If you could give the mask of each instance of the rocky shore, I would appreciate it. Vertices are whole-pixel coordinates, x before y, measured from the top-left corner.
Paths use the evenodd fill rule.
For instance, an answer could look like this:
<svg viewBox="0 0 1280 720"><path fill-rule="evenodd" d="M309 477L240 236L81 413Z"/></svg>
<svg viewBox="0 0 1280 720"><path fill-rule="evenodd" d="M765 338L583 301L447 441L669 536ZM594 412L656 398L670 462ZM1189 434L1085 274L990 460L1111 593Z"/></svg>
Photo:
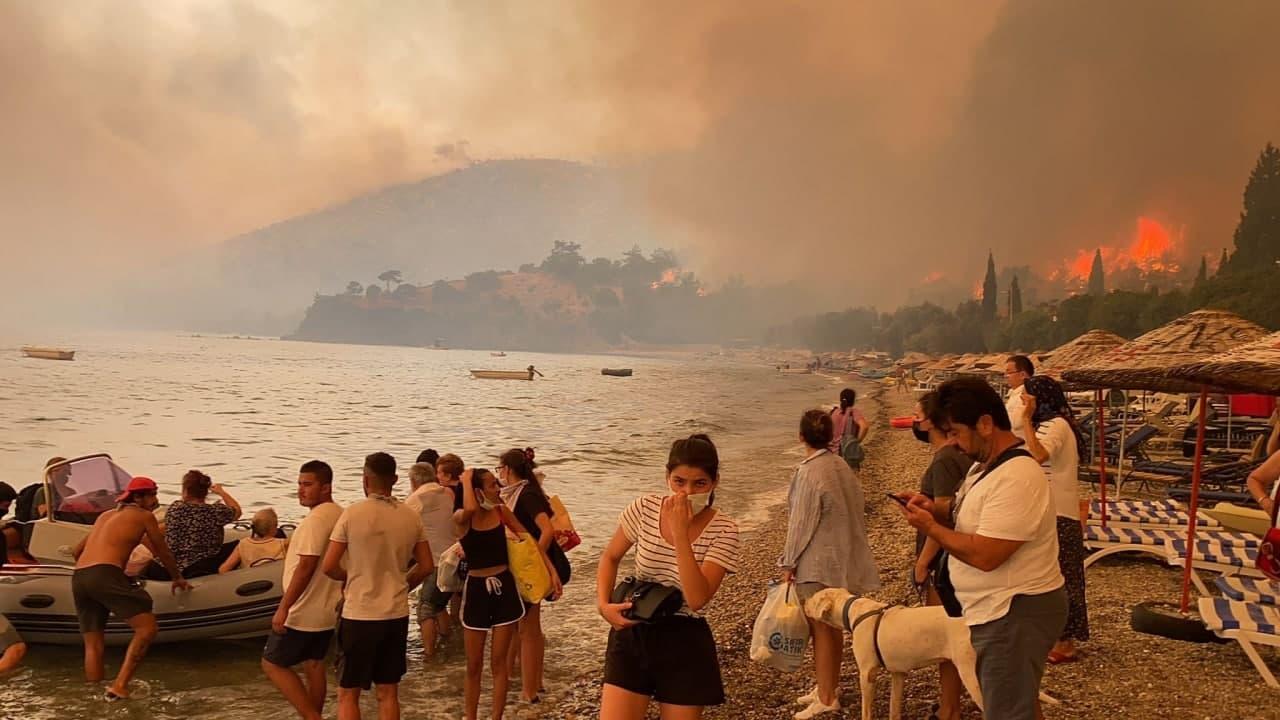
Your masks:
<svg viewBox="0 0 1280 720"><path fill-rule="evenodd" d="M1280 692L1267 688L1237 644L1192 644L1136 633L1128 627L1131 606L1145 600L1177 600L1180 586L1180 572L1153 561L1115 555L1090 567L1087 578L1092 640L1081 645L1081 661L1048 668L1043 689L1062 703L1045 708L1046 718L1272 718L1280 718ZM717 639L728 703L708 710L704 717L719 720L784 720L799 709L793 700L812 686L811 665L795 674L785 674L750 661L748 654L752 626L764 596L766 583L777 576L776 563L786 532L786 506L778 506L768 523L743 536L743 568L727 579L706 614ZM906 432L889 430L888 418L912 413L915 396L877 389L861 406L875 429L861 474L867 503L868 533L884 587L874 597L890 604L917 604L908 573L912 557L913 533L883 493L916 487L929 458L928 449ZM600 689L598 676L583 679L535 716L545 718L596 718ZM936 698L936 671L918 670L907 677L903 718L926 718ZM861 702L852 654L846 651L841 688L842 712L823 717L857 718ZM875 717L888 718L889 681L884 677L877 687ZM982 716L966 697L964 715L967 720ZM1261 647L1263 658L1274 660L1272 649Z"/></svg>

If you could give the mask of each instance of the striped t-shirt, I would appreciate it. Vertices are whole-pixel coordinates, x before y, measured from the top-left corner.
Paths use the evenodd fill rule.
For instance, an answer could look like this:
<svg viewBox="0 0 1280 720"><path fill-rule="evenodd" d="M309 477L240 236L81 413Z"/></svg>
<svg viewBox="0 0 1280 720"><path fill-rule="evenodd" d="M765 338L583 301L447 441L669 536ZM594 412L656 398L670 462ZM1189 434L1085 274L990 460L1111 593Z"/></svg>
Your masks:
<svg viewBox="0 0 1280 720"><path fill-rule="evenodd" d="M636 546L635 561L635 576L638 580L655 582L672 587L680 587L679 572L675 548L662 537L659 524L663 495L646 495L637 499L622 512L619 523L626 538ZM709 560L721 566L729 573L737 572L739 560L739 539L737 524L717 510L714 516L692 544L694 556L699 565ZM680 614L697 615L686 604L679 610Z"/></svg>

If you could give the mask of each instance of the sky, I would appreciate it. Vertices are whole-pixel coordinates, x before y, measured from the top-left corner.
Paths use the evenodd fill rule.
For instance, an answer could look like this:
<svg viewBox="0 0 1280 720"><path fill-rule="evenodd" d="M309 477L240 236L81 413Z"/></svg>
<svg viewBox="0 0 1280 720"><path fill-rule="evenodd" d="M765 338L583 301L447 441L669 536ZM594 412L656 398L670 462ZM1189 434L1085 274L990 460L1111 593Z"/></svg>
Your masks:
<svg viewBox="0 0 1280 720"><path fill-rule="evenodd" d="M759 282L802 280L830 290L831 305L874 303L888 309L927 275L972 284L992 250L1000 263L1047 270L1089 247L1128 244L1141 216L1174 228L1188 259L1229 245L1247 174L1264 143L1280 140L1280 56L1272 49L1280 4L1262 1L1214 3L1185 0L901 2L652 1L426 2L409 1L65 0L0 3L0 248L0 301L14 313L40 313L40 292L54 269L65 286L101 288L143 282L154 262L392 184L418 179L482 159L550 156L627 168L647 211L679 231L687 264L711 280L737 273Z"/></svg>

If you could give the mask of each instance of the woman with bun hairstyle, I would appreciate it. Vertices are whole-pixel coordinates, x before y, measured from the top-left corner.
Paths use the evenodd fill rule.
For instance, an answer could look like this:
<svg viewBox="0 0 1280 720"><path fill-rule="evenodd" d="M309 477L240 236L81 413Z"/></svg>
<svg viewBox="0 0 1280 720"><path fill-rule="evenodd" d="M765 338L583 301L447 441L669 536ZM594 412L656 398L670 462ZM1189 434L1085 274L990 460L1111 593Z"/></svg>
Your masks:
<svg viewBox="0 0 1280 720"><path fill-rule="evenodd" d="M510 571L506 540L506 527L518 532L526 532L518 519L503 505L497 480L492 473L482 470L465 470L461 479L463 507L454 513L455 530L468 564L467 576L462 593L460 619L465 631L466 672L464 686L464 707L467 720L477 719L486 639L492 633L491 664L493 679L492 719L501 720L505 708L509 682L508 654L517 624L525 614L514 577ZM554 571L544 553L543 559L552 575Z"/></svg>
<svg viewBox="0 0 1280 720"><path fill-rule="evenodd" d="M555 536L551 523L554 512L535 472L534 448L514 448L501 454L496 470L503 501L535 540L544 554L551 558L554 565L565 561L561 548L554 542ZM543 681L543 669L545 653L545 636L542 630L540 614L541 603L525 603L525 614L519 625L519 638L512 648L510 661L513 665L518 651L520 659L521 685L521 701L528 703L538 703ZM556 597L562 591L559 574L553 569L551 573Z"/></svg>
<svg viewBox="0 0 1280 720"><path fill-rule="evenodd" d="M654 699L660 704L662 720L698 720L706 706L725 702L714 637L700 613L715 595L727 573L736 572L739 561L738 525L713 506L720 479L718 452L708 435L696 434L673 443L666 466L665 493L641 496L622 511L618 526L598 565L596 605L611 627L606 651L600 715L601 720L641 720ZM635 546L635 580L679 588L684 602L673 615L640 625L627 617L631 602L611 602L621 560Z"/></svg>
<svg viewBox="0 0 1280 720"><path fill-rule="evenodd" d="M828 588L841 588L856 596L879 589L878 571L866 537L864 495L857 475L844 460L829 450L834 432L832 419L828 413L815 409L804 413L799 423L799 435L806 448L806 456L795 472L788 495L788 532L779 564L785 582L794 582L797 598L803 606L815 593ZM838 684L844 643L842 630L809 619L814 645L816 687L796 701L805 708L794 715L797 720L806 720L840 709Z"/></svg>

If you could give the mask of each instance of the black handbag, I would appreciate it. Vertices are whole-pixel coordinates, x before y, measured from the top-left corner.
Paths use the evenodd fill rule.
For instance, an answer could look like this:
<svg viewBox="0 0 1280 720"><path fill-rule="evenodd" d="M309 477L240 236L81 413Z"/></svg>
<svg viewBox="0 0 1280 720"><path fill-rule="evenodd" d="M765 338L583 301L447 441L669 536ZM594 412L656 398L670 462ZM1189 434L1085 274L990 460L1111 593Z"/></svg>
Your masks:
<svg viewBox="0 0 1280 720"><path fill-rule="evenodd" d="M632 577L627 577L615 587L611 596L611 602L615 604L631 602L632 606L621 613L627 619L639 622L652 622L673 616L684 604L682 592L678 588L648 581L639 581Z"/></svg>
<svg viewBox="0 0 1280 720"><path fill-rule="evenodd" d="M938 557L938 566L934 576L934 587L949 617L963 617L963 609L957 598L955 588L950 578L949 569L950 554L945 550L940 550ZM1006 450L973 482L968 491L969 493L984 478L1006 461L1016 457L1031 457L1030 453L1018 445ZM958 503L953 510L953 519L959 508Z"/></svg>

